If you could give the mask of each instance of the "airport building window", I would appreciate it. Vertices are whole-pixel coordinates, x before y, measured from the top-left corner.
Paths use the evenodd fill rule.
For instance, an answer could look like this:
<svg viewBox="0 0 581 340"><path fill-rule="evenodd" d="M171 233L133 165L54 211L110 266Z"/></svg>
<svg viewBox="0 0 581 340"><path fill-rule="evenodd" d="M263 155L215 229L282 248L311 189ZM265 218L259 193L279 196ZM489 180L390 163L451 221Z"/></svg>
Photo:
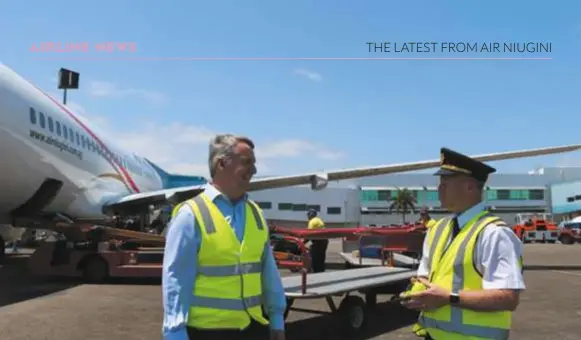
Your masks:
<svg viewBox="0 0 581 340"><path fill-rule="evenodd" d="M70 140L73 144L74 142L74 134L72 129L70 128L69 127L69 132Z"/></svg>
<svg viewBox="0 0 581 340"><path fill-rule="evenodd" d="M391 191L389 190L381 190L377 191L377 199L380 201L386 201L391 200Z"/></svg>
<svg viewBox="0 0 581 340"><path fill-rule="evenodd" d="M510 200L528 200L529 198L529 190L510 190L509 197Z"/></svg>
<svg viewBox="0 0 581 340"><path fill-rule="evenodd" d="M256 202L258 206L262 209L271 209L272 207L272 203L270 202Z"/></svg>
<svg viewBox="0 0 581 340"><path fill-rule="evenodd" d="M307 209L307 205L305 204L293 204L293 211L306 211Z"/></svg>
<svg viewBox="0 0 581 340"><path fill-rule="evenodd" d="M62 126L63 130L63 135L64 139L68 139L68 131L67 127L63 124Z"/></svg>
<svg viewBox="0 0 581 340"><path fill-rule="evenodd" d="M292 210L293 208L293 204L291 203L279 203L278 206L278 210Z"/></svg>
<svg viewBox="0 0 581 340"><path fill-rule="evenodd" d="M439 201L439 195L438 191L431 190L426 192L426 200L431 201Z"/></svg>
<svg viewBox="0 0 581 340"><path fill-rule="evenodd" d="M40 127L44 129L45 127L45 117L43 113L41 112L39 112L39 123Z"/></svg>
<svg viewBox="0 0 581 340"><path fill-rule="evenodd" d="M487 190L486 193L487 200L497 200L497 191L495 190Z"/></svg>
<svg viewBox="0 0 581 340"><path fill-rule="evenodd" d="M366 202L373 201L378 201L378 191L374 190L362 190L361 193L361 200Z"/></svg>
<svg viewBox="0 0 581 340"><path fill-rule="evenodd" d="M61 127L60 122L56 121L55 123L56 127L56 132L58 136L61 136Z"/></svg>
<svg viewBox="0 0 581 340"><path fill-rule="evenodd" d="M80 136L79 133L76 133L76 141L77 145L80 145L81 144L80 140Z"/></svg>
<svg viewBox="0 0 581 340"><path fill-rule="evenodd" d="M52 117L48 117L48 127L50 132L54 132L54 123Z"/></svg>
<svg viewBox="0 0 581 340"><path fill-rule="evenodd" d="M327 210L327 214L332 215L336 215L341 214L341 207L328 207Z"/></svg>
<svg viewBox="0 0 581 340"><path fill-rule="evenodd" d="M318 212L322 211L321 210L321 209L320 205L307 205L307 210L313 209L314 210Z"/></svg>
<svg viewBox="0 0 581 340"><path fill-rule="evenodd" d="M30 108L29 111L30 117L30 121L32 124L36 124L36 113L34 109L32 108Z"/></svg>
<svg viewBox="0 0 581 340"><path fill-rule="evenodd" d="M423 191L418 191L417 196L418 203L419 202L433 201L437 201L439 200L438 193L437 191L431 190L421 190Z"/></svg>
<svg viewBox="0 0 581 340"><path fill-rule="evenodd" d="M497 190L497 200L509 200L510 198L510 190Z"/></svg>
<svg viewBox="0 0 581 340"><path fill-rule="evenodd" d="M544 200L544 190L535 189L529 191L529 196L531 200Z"/></svg>

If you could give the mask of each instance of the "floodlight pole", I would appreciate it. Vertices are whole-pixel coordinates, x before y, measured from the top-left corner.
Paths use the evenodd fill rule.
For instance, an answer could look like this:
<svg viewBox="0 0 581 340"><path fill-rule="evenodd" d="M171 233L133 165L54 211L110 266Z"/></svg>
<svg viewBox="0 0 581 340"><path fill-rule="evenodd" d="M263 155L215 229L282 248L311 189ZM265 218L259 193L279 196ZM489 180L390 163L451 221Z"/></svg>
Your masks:
<svg viewBox="0 0 581 340"><path fill-rule="evenodd" d="M59 81L58 88L63 90L63 104L66 105L67 101L68 89L79 89L79 73L74 71L63 68L59 69Z"/></svg>

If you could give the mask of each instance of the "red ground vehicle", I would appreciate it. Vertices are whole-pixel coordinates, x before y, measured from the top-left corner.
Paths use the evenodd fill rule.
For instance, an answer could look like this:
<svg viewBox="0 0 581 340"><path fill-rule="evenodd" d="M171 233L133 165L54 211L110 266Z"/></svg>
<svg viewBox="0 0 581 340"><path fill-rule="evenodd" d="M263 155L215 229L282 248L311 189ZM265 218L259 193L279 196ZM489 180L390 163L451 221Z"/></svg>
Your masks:
<svg viewBox="0 0 581 340"><path fill-rule="evenodd" d="M516 224L512 228L518 237L525 243L537 242L544 243L554 243L559 239L560 231L557 225L552 220L550 214L544 213L539 214L533 213L516 214Z"/></svg>
<svg viewBox="0 0 581 340"><path fill-rule="evenodd" d="M572 244L581 242L581 222L564 222L560 231L559 241L563 244Z"/></svg>
<svg viewBox="0 0 581 340"><path fill-rule="evenodd" d="M159 235L151 235L149 240L131 239L133 234L145 237L144 233L138 233L126 230L115 230L97 227L86 230L79 230L68 232L66 236L55 242L44 242L31 256L28 263L31 274L39 276L50 276L83 277L85 281L93 283L102 282L109 278L118 277L130 277L157 278L161 277L163 251L162 247L150 248L145 248L141 245L148 243L158 243ZM123 241L112 239L110 233L117 234L118 238L126 238Z"/></svg>

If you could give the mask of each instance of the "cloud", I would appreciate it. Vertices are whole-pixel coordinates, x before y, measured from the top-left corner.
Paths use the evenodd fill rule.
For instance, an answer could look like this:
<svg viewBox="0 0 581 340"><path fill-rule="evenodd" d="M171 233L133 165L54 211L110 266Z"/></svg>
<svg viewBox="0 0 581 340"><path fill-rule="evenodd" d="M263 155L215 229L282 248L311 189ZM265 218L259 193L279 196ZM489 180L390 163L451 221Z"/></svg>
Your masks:
<svg viewBox="0 0 581 340"><path fill-rule="evenodd" d="M322 75L316 72L305 69L300 68L295 70L294 73L300 76L306 77L307 78L313 81L320 82L318 81L322 81L323 78Z"/></svg>
<svg viewBox="0 0 581 340"><path fill-rule="evenodd" d="M89 84L89 92L92 96L99 97L118 97L135 96L157 104L165 103L167 101L167 97L160 92L149 90L127 87L128 88L122 87L110 82L100 81L91 81Z"/></svg>
<svg viewBox="0 0 581 340"><path fill-rule="evenodd" d="M120 126L115 126L103 117L89 114L82 106L75 102L69 102L68 106L84 121L88 121L90 126L95 129L98 134L107 136L115 140L127 150L147 158L168 172L180 174L210 176L207 162L208 154L208 143L213 136L224 131L216 131L203 126L184 124L180 122L173 122L165 124L151 123L142 123L124 131ZM316 143L298 139L291 139L268 142L257 140L256 152L258 176L295 172L283 161L288 160L296 164L296 160L319 160L318 164L326 164L322 161L332 162L342 158L343 154Z"/></svg>
<svg viewBox="0 0 581 340"><path fill-rule="evenodd" d="M129 87L121 87L111 82L101 81L91 81L89 84L89 95L96 97L123 97L132 96L141 98L156 104L162 104L167 102L167 96L162 93L157 91L141 89ZM49 80L53 83L58 83L58 77L53 77Z"/></svg>
<svg viewBox="0 0 581 340"><path fill-rule="evenodd" d="M342 153L330 150L323 146L303 140L297 139L292 139L288 140L284 140L270 143L263 147L256 147L256 156L264 159L283 158L295 158L307 155L313 156L318 159L325 160L336 160L343 157Z"/></svg>

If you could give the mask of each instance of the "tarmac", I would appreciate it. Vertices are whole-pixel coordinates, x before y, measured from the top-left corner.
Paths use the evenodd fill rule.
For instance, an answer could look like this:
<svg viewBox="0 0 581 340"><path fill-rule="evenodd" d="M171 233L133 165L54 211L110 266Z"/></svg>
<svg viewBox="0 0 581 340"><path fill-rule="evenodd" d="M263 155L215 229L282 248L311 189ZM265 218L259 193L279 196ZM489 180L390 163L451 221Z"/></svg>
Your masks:
<svg viewBox="0 0 581 340"><path fill-rule="evenodd" d="M161 339L160 333L162 316L160 280L124 280L101 285L89 285L67 280L39 280L31 278L27 273L26 265L27 255L12 255L0 269L0 339L5 340L70 340L86 339L91 340L138 340ZM521 302L514 316L511 339L544 340L548 339L571 340L581 338L581 300L577 297L581 289L581 245L539 244L526 244L525 249L525 278L528 289L521 296ZM323 299L296 301L287 319L287 340L330 339L420 339L410 332L410 325L415 321L417 314L392 303L385 303L390 296L382 296L378 298L379 304L370 316L365 333L350 337L341 333L337 318L326 314L328 307ZM340 268L343 264L338 254L340 243L332 242L329 248L328 262L331 270ZM319 314L307 313L304 309L319 311ZM335 297L335 304L339 303L341 298ZM282 275L292 275L284 270Z"/></svg>

